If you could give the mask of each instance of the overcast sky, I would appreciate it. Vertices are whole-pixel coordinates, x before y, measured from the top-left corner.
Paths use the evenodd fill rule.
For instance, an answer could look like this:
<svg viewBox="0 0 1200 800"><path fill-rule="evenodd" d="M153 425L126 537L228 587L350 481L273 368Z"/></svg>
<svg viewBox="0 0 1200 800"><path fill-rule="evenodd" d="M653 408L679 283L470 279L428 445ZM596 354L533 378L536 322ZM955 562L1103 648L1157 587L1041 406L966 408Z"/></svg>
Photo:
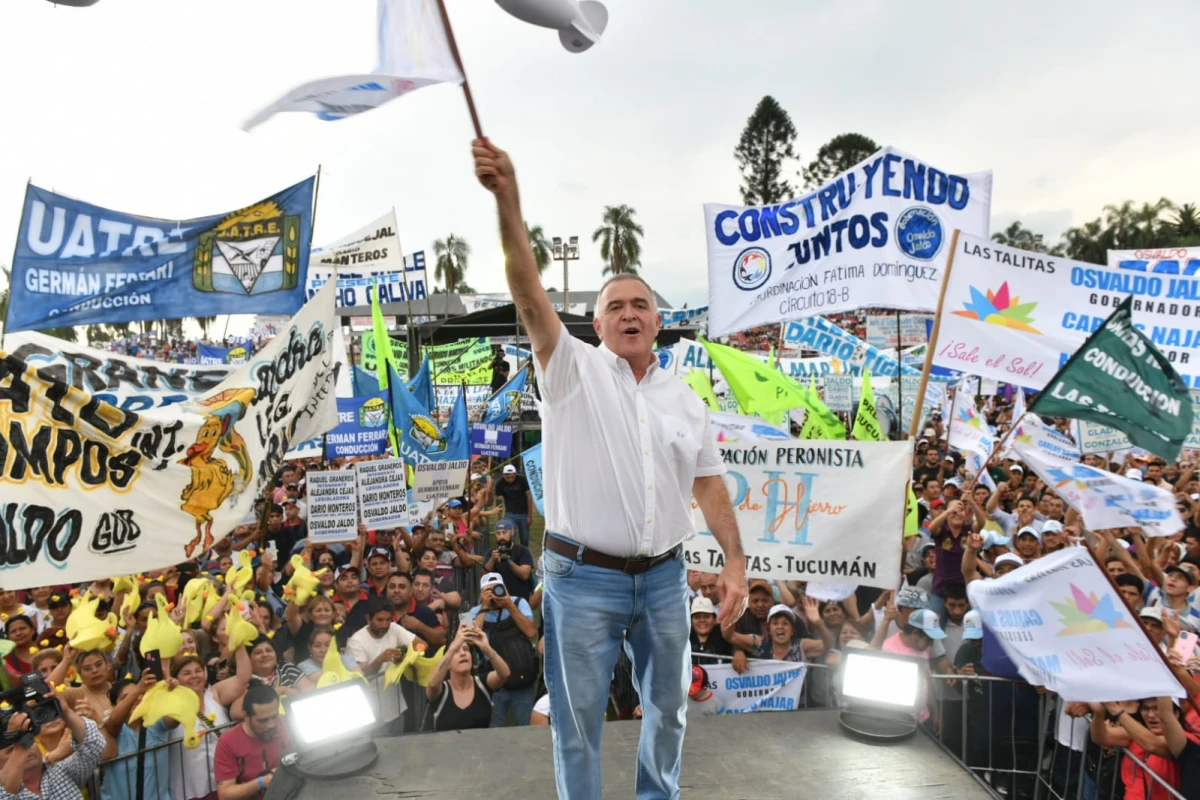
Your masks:
<svg viewBox="0 0 1200 800"><path fill-rule="evenodd" d="M1200 4L1159 1L1136 9L1127 2L842 2L807 0L608 0L610 25L599 45L579 56L564 51L554 32L523 24L487 0L447 0L485 132L516 161L526 218L552 235L584 237L583 259L572 266L572 288L597 289L602 264L590 237L606 204L631 204L646 230L642 273L672 304L707 302L702 203L739 201L739 178L732 152L746 119L764 94L773 94L794 118L802 161L832 136L855 130L958 173L994 169L993 231L1018 217L1053 241L1067 226L1097 217L1107 202L1200 199L1200 96L1195 90L1195 31L1200 28ZM319 77L369 71L374 67L374 0L104 0L90 8L55 7L45 0L1 0L0 28L0 263L10 262L26 180L103 206L153 216L182 218L233 210L297 181L323 166L314 243L336 239L396 207L404 251L430 250L433 241L454 232L473 246L467 280L481 292L505 289L492 199L475 181L468 150L472 132L460 89L427 88L359 118L328 124L297 114L280 115L247 135L241 121L298 83ZM561 267L545 281L561 289Z"/></svg>

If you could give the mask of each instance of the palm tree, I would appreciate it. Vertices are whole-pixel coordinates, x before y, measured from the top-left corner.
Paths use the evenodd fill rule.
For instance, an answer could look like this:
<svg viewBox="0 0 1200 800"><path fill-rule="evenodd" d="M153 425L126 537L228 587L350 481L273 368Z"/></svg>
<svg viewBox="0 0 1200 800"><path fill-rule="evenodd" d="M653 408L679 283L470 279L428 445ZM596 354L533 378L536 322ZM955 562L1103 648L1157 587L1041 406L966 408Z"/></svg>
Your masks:
<svg viewBox="0 0 1200 800"><path fill-rule="evenodd" d="M644 234L643 227L634 220L636 210L626 204L618 206L606 206L602 217L603 225L595 230L592 236L593 242L601 241L601 257L606 263L602 275L617 275L625 273L636 274L636 269L640 264L641 244L640 239Z"/></svg>
<svg viewBox="0 0 1200 800"><path fill-rule="evenodd" d="M1174 219L1170 220L1169 224L1175 236L1182 240L1195 240L1200 237L1200 212L1195 204L1185 203L1176 209ZM1181 241L1180 246L1188 246Z"/></svg>
<svg viewBox="0 0 1200 800"><path fill-rule="evenodd" d="M435 272L435 280L444 280L447 293L454 293L457 285L464 280L470 254L470 245L464 240L452 234L444 240L436 240L433 246L436 257Z"/></svg>
<svg viewBox="0 0 1200 800"><path fill-rule="evenodd" d="M993 234L992 239L999 244L1020 249L1037 252L1046 252L1042 235L1033 232L1023 226L1020 221L1015 221L1004 231Z"/></svg>
<svg viewBox="0 0 1200 800"><path fill-rule="evenodd" d="M545 236L543 228L539 225L532 227L525 221L525 227L539 275L542 275L551 263L551 247Z"/></svg>

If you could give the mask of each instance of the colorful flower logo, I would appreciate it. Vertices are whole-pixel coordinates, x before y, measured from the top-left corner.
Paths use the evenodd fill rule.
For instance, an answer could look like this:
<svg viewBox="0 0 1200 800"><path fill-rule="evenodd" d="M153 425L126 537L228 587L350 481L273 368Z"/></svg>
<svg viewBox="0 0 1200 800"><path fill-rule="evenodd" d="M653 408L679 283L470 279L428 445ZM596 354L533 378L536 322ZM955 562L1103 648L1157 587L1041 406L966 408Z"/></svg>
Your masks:
<svg viewBox="0 0 1200 800"><path fill-rule="evenodd" d="M1009 297L1009 288L1006 281L997 291L987 290L986 296L975 287L971 287L971 301L964 304L965 310L953 311L955 315L1030 333L1041 335L1040 331L1033 327L1031 313L1037 306L1037 302L1020 303L1018 297Z"/></svg>
<svg viewBox="0 0 1200 800"><path fill-rule="evenodd" d="M958 417L960 422L978 430L982 430L982 419L973 409L967 408L958 410Z"/></svg>
<svg viewBox="0 0 1200 800"><path fill-rule="evenodd" d="M1067 636L1094 633L1120 628L1129 628L1133 627L1117 609L1112 594L1105 594L1101 599L1093 592L1086 596L1074 583L1070 584L1071 596L1062 603L1050 602L1062 617L1059 621L1065 627L1056 635Z"/></svg>

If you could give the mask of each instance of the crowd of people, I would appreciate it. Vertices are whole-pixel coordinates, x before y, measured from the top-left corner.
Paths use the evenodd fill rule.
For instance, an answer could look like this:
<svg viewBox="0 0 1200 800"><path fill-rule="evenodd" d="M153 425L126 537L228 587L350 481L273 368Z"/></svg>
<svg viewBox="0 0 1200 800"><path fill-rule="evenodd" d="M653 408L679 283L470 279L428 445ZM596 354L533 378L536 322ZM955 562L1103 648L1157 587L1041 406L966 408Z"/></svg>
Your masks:
<svg viewBox="0 0 1200 800"><path fill-rule="evenodd" d="M277 331L273 326L254 327L247 336L225 336L218 338L203 337L199 339L185 337L180 333L173 333L164 338L151 333L133 334L114 338L99 345L100 349L122 355L169 363L192 364L200 363L200 345L227 350L243 347L249 356L263 348Z"/></svg>
<svg viewBox="0 0 1200 800"><path fill-rule="evenodd" d="M15 744L0 774L0 794L83 782L101 760L99 795L114 800L133 797L139 782L145 800L238 800L264 794L289 740L279 715L280 699L312 690L329 669L357 672L372 681L389 734L550 723L549 706L541 671L541 573L532 526L538 513L528 483L513 464L475 459L466 492L434 505L414 526L361 531L354 542L315 546L307 536L306 475L312 470L349 467L348 462L287 461L248 519L197 560L138 576L117 576L80 586L43 586L20 592L0 591L2 689L16 686L30 673L41 674L65 709L61 719L42 727L28 747ZM1188 797L1200 797L1200 714L1192 703L1145 697L1106 706L1060 702L1021 683L982 684L972 676L1018 677L1016 671L984 667L984 626L967 598L967 583L993 579L1089 536L1126 602L1152 632L1192 697L1200 696L1200 658L1194 648L1200 624L1199 480L1191 458L1172 464L1130 453L1117 462L1090 455L1086 461L1173 491L1188 528L1173 537L1145 538L1139 529L1085 531L1077 514L1018 461L1003 459L991 468L994 491L967 474L961 456L946 446L946 423L935 413L915 444L912 478L919 505L919 532L904 539L906 557L894 591L860 587L839 599L816 600L802 582L749 580L747 611L727 629L716 624L721 603L715 574L690 570L687 577L694 679L688 714L713 714L704 669L723 662L742 674L760 659L810 664L803 695L807 706L838 706L836 671L846 649L867 648L925 659L930 677L920 721L1003 791L1025 796L1033 784L1011 771L1037 749L1038 704L1053 703L1056 790L1108 798L1104 775L1128 797L1167 797L1147 770ZM161 594L183 630L184 645L161 680L195 693L201 711L191 732L169 716L147 727L132 716L140 700L159 682L140 645ZM81 599L98 600L96 616L118 615L116 640L85 648L67 644L67 619ZM256 634L242 647L229 648L228 607L239 602L225 584L247 554L254 598L242 605ZM412 647L439 659L423 684L406 676L396 688L382 686L387 667L405 658ZM640 709L624 657L613 678L610 718L638 717ZM1011 402L998 394L984 408L989 422L1002 432L1012 423ZM285 588L298 566L315 571L317 589L305 599ZM219 600L202 614L188 613L197 579ZM10 714L8 728L18 735L25 720ZM200 747L183 747L185 734L199 737ZM126 602L133 585L139 602ZM1191 639L1189 655L1177 643Z"/></svg>

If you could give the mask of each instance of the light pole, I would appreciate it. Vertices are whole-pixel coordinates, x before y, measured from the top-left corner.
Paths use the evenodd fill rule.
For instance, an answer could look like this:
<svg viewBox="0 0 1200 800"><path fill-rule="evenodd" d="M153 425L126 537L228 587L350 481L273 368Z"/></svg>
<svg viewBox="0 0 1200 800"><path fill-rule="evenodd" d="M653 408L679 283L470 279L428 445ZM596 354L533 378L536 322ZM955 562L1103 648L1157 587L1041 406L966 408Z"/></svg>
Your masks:
<svg viewBox="0 0 1200 800"><path fill-rule="evenodd" d="M553 237L552 242L553 260L562 260L564 274L563 305L564 312L569 312L569 286L568 265L570 261L579 260L578 236L570 236L565 246L562 237Z"/></svg>

